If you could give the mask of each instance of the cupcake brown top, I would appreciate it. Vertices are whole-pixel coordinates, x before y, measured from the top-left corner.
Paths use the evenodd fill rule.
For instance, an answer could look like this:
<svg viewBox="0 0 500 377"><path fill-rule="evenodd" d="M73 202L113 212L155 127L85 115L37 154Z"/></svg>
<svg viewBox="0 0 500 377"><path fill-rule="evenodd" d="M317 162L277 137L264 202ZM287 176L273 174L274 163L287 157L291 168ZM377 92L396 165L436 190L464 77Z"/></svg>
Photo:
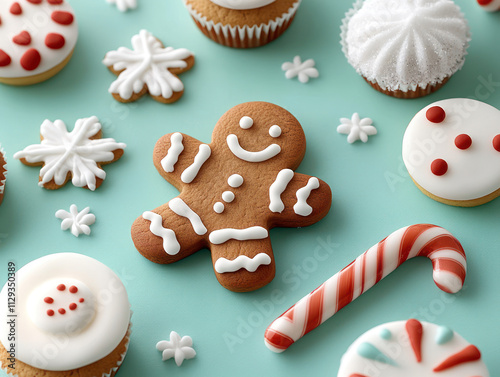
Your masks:
<svg viewBox="0 0 500 377"><path fill-rule="evenodd" d="M191 8L209 21L215 23L228 24L232 26L259 25L281 17L286 13L296 4L301 0L277 0L265 6L252 9L232 9L221 6L210 0L184 0L186 5Z"/></svg>

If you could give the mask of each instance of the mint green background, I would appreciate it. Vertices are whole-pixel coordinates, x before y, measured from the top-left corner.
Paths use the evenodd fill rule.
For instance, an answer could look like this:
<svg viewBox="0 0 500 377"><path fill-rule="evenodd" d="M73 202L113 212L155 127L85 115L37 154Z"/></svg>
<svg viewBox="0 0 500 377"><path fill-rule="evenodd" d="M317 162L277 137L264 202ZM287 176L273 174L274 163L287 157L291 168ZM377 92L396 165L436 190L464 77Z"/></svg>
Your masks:
<svg viewBox="0 0 500 377"><path fill-rule="evenodd" d="M0 86L0 141L7 152L9 168L6 195L0 211L0 281L6 281L7 261L14 260L18 267L46 254L67 251L81 252L105 263L120 275L127 288L134 313L131 347L118 376L239 376L301 375L336 376L342 353L359 334L381 323L414 317L450 326L481 349L492 376L500 375L498 352L500 302L498 288L500 262L499 201L468 209L445 206L422 195L406 174L401 158L401 142L406 126L415 113L431 102L452 97L475 97L500 108L500 87L489 90L480 82L490 75L498 83L500 78L498 39L500 35L500 14L485 13L471 0L457 0L470 22L473 38L465 66L440 92L418 100L398 100L379 93L370 88L347 63L339 44L339 25L351 1L305 0L288 32L272 44L255 50L238 50L221 47L200 34L180 0L139 0L139 9L122 14L103 0L73 2L81 33L73 59L59 75L42 84L29 87ZM277 269L275 281L258 291L241 295L220 287L214 276L209 254L206 250L173 265L156 265L137 254L130 237L130 224L145 210L152 209L177 196L177 190L163 180L155 170L151 156L155 141L165 133L180 131L209 143L214 124L225 111L237 104L254 100L270 101L286 108L298 118L307 134L308 150L298 171L320 177L331 185L334 194L332 212L321 222L308 228L271 230ZM435 223L448 229L461 240L469 258L466 289L454 296L442 293L432 282L430 261L424 259L410 261L280 356L264 347L263 331L277 316L382 238L403 226L423 222ZM129 144L121 160L105 167L107 179L95 193L69 185L54 192L37 187L38 169L25 166L11 156L29 144L38 143L39 127L44 119L62 119L71 127L76 119L96 115L104 123L104 135ZM133 104L118 104L106 91L114 77L100 62L106 52L130 44L130 37L145 27L167 45L190 48L196 55L196 67L181 76L186 88L183 99L172 105L163 105L146 97ZM97 218L90 236L75 237L60 230L60 221L53 216L57 209L68 209L73 202L81 209L88 205ZM192 337L198 355L178 368L172 360L163 363L155 342L168 338L171 330ZM379 133L366 143L347 144L346 137L335 132L340 117L350 117L354 111L373 119ZM285 78L280 65L298 55L315 59L321 76L305 85Z"/></svg>

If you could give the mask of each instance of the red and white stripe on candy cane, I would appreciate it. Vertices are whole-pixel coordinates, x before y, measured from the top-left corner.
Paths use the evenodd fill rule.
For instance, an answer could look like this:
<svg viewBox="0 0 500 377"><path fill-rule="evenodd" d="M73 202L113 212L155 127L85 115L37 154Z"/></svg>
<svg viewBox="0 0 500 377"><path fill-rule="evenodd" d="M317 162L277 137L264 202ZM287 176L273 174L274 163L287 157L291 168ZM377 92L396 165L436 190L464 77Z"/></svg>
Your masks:
<svg viewBox="0 0 500 377"><path fill-rule="evenodd" d="M448 231L438 226L427 224L417 224L399 229L380 242L373 246L350 264L332 277L315 290L303 298L278 318L265 331L265 345L274 352L284 352L290 345L315 328L376 284L407 260L419 256L427 257L432 261L434 282L442 290L449 293L456 293L462 288L466 274L466 255L459 241Z"/></svg>

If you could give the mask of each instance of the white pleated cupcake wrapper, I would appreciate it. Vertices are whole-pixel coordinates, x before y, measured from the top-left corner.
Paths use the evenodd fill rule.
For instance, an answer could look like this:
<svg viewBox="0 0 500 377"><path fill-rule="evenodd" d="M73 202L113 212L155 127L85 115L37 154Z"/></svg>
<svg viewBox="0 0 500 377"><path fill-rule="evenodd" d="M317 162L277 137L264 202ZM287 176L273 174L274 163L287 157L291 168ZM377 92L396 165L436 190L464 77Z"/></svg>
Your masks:
<svg viewBox="0 0 500 377"><path fill-rule="evenodd" d="M393 91L400 90L404 92L414 91L418 88L426 89L428 85L435 86L442 83L444 79L451 77L455 73L462 68L465 62L465 59L471 38L470 31L468 31L467 42L464 48L464 57L461 62L457 64L454 68L449 70L449 72L444 72L441 78L428 82L404 84L399 83L396 85L391 85L384 82L378 82L375 77L368 77L358 68L356 68L349 58L348 51L348 47L346 41L349 21L359 10L362 6L365 0L357 0L353 5L353 7L346 13L341 26L341 34L340 32L342 50L349 63L355 68L358 73L372 83L377 84L383 89ZM461 12L462 15L465 19L465 15Z"/></svg>
<svg viewBox="0 0 500 377"><path fill-rule="evenodd" d="M132 326L132 322L130 322L129 327L126 334L126 339L127 341L125 346L125 350L121 355L120 359L117 363L115 367L112 368L109 372L105 373L103 373L101 377L110 377L114 376L116 372L117 372L124 360L129 348L131 331ZM20 377L16 374L9 374L8 372L8 368L7 368L2 365L0 365L0 369L4 371L5 372L7 376L14 377ZM98 376L93 376L96 377Z"/></svg>
<svg viewBox="0 0 500 377"><path fill-rule="evenodd" d="M183 0L185 5L192 17L208 30L213 31L218 35L222 34L226 39L230 37L234 39L238 38L242 41L248 38L252 39L253 38L259 39L262 33L271 33L275 31L286 23L290 21L295 14L302 0L298 0L289 10L280 17L270 21L266 24L255 25L251 27L247 25L243 26L232 26L228 24L215 23L211 20L207 20L207 18L196 11L193 8L190 4L187 4L187 0Z"/></svg>
<svg viewBox="0 0 500 377"><path fill-rule="evenodd" d="M4 179L0 181L0 194L3 194L4 192L6 179L7 171L7 163L5 162L4 166L3 164L4 171L5 169L4 176L5 177ZM0 154L3 158L3 160L6 161L6 160L5 152L0 143Z"/></svg>

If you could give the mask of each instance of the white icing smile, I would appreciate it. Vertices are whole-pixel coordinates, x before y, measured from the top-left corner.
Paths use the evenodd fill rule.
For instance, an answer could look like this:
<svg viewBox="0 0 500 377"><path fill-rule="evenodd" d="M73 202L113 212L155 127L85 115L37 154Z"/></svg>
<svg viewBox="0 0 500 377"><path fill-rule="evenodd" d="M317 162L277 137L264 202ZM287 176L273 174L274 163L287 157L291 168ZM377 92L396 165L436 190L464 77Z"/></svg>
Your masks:
<svg viewBox="0 0 500 377"><path fill-rule="evenodd" d="M272 144L260 151L254 152L249 151L241 147L237 136L233 134L227 135L227 144L232 153L237 157L245 161L250 162L262 162L270 159L278 155L281 151L281 147L277 144Z"/></svg>

